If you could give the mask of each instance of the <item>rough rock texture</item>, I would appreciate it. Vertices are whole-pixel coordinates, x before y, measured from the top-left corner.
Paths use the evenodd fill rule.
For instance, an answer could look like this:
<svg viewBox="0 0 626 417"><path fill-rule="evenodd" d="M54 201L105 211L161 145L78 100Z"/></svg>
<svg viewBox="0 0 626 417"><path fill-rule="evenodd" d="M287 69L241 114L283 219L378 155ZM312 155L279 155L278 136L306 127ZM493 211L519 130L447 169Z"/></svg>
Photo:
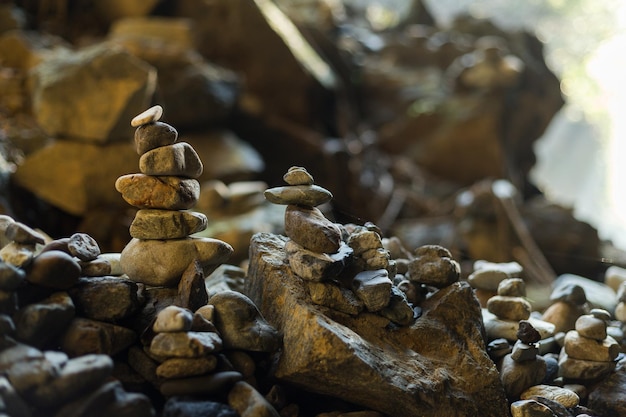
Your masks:
<svg viewBox="0 0 626 417"><path fill-rule="evenodd" d="M369 314L352 317L323 309L310 301L302 281L291 273L284 262L286 237L261 233L255 235L251 241L249 275L246 290L268 321L283 333L284 348L276 366L275 377L311 391L338 397L392 416L506 416L508 407L496 368L486 353L481 330L481 318L479 306L468 284L456 283L440 290L422 304L422 315L411 326L395 329L372 325Z"/></svg>

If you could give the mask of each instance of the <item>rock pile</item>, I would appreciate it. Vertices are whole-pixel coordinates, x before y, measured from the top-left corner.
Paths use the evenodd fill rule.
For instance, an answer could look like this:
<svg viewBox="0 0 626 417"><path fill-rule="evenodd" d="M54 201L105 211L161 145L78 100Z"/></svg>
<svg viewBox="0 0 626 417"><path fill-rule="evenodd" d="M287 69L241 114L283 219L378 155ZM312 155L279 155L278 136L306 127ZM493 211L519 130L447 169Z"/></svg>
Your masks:
<svg viewBox="0 0 626 417"><path fill-rule="evenodd" d="M185 142L177 142L178 134L174 127L159 121L164 110L158 104L132 119L131 125L137 128L135 134L135 146L140 157L139 166L141 173L123 175L116 180L115 187L129 204L139 209L130 228L132 239L122 251L120 260L123 271L133 280L153 286L171 287L177 285L183 273L191 263L197 260L206 274L227 260L233 251L231 246L220 240L208 238L193 238L188 236L207 227L207 217L201 213L186 211L197 203L201 191L197 179L202 173L203 165L194 149Z"/></svg>

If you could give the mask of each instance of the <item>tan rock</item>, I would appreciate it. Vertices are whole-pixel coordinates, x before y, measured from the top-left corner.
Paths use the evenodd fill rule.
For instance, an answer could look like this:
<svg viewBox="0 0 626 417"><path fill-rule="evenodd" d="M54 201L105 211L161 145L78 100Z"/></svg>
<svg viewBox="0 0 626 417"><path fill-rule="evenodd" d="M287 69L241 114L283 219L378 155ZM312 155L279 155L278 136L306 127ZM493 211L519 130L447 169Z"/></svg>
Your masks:
<svg viewBox="0 0 626 417"><path fill-rule="evenodd" d="M197 180L170 176L155 177L142 174L129 174L119 177L115 182L115 187L117 191L121 193L125 201L132 206L142 209L153 209L180 210L192 208L198 202L200 191L200 186Z"/></svg>
<svg viewBox="0 0 626 417"><path fill-rule="evenodd" d="M178 142L171 145L161 146L146 152L140 157L139 166L141 173L148 175L159 176L180 176L188 178L199 178L203 171L203 165L198 155L191 145L185 142Z"/></svg>
<svg viewBox="0 0 626 417"><path fill-rule="evenodd" d="M531 399L535 396L543 397L556 402L567 408L572 408L577 406L580 402L579 396L574 392L568 389L556 386L540 384L531 387L526 390L520 395L520 399L524 400L527 399Z"/></svg>
<svg viewBox="0 0 626 417"><path fill-rule="evenodd" d="M521 297L513 297L497 295L489 299L487 303L487 309L499 318L505 320L525 320L529 318L532 307L530 303Z"/></svg>
<svg viewBox="0 0 626 417"><path fill-rule="evenodd" d="M580 382L593 381L598 380L607 376L616 368L616 362L603 362L577 359L569 357L569 355L562 350L558 361L559 369L559 376L561 376L567 381Z"/></svg>
<svg viewBox="0 0 626 417"><path fill-rule="evenodd" d="M203 214L199 212L189 211L181 211L149 209L138 210L132 223L129 230L132 237L139 239L173 239L182 238L206 229L208 222L207 217Z"/></svg>
<svg viewBox="0 0 626 417"><path fill-rule="evenodd" d="M620 351L620 346L612 337L608 336L603 340L599 341L581 336L577 331L568 331L565 337L564 344L565 353L571 358L575 359L602 362L611 362L616 358Z"/></svg>
<svg viewBox="0 0 626 417"><path fill-rule="evenodd" d="M305 207L293 205L288 205L285 212L285 234L290 238L305 248L314 252L323 253L335 253L339 249L341 240L341 232L339 227L325 217L320 210L314 207Z"/></svg>

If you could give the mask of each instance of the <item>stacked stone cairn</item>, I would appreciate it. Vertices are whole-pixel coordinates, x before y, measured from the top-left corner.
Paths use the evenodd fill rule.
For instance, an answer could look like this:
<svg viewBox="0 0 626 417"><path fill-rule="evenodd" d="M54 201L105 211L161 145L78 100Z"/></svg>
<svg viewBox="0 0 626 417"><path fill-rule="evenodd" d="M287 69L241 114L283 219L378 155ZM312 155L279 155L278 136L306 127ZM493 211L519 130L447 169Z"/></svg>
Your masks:
<svg viewBox="0 0 626 417"><path fill-rule="evenodd" d="M560 333L567 332L573 329L579 316L588 313L587 298L584 290L581 286L574 284L569 284L554 289L550 296L551 305L542 313L542 320L554 324L555 328L555 333Z"/></svg>
<svg viewBox="0 0 626 417"><path fill-rule="evenodd" d="M473 265L473 272L469 275L467 280L474 290L476 296L481 304L481 307L485 308L489 299L497 294L498 287L501 281L508 278L517 278L522 276L523 269L520 264L516 262L500 263L495 263L484 260L476 260Z"/></svg>
<svg viewBox="0 0 626 417"><path fill-rule="evenodd" d="M526 286L524 281L520 278L506 278L499 283L496 295L490 298L487 302L487 308L483 310L483 318L488 340L504 339L510 342L517 340L517 333L520 320L528 320L541 335L542 339L552 336L554 333L554 325L535 318L531 316L532 306L526 299Z"/></svg>
<svg viewBox="0 0 626 417"><path fill-rule="evenodd" d="M607 334L607 324L612 316L604 309L592 309L590 314L581 315L576 321L574 330L569 330L565 336L564 343L559 359L559 373L567 381L588 384L608 376L616 368L616 359L620 352L620 346L617 341Z"/></svg>
<svg viewBox="0 0 626 417"><path fill-rule="evenodd" d="M395 260L391 259L390 251L385 248L384 242L397 246L398 240L383 240L381 231L373 223L341 225L332 222L316 207L332 200L332 194L327 190L314 184L313 178L304 167L290 167L283 178L288 185L265 190L265 198L272 203L285 205L285 234L289 239L285 245L288 261L292 272L303 280L314 303L348 315L374 314L398 326L410 325L419 314L419 302L431 288L441 288L459 281L460 268L447 249L436 245L427 245L416 249L415 253L403 262L402 273L399 273ZM395 252L408 254L403 247Z"/></svg>

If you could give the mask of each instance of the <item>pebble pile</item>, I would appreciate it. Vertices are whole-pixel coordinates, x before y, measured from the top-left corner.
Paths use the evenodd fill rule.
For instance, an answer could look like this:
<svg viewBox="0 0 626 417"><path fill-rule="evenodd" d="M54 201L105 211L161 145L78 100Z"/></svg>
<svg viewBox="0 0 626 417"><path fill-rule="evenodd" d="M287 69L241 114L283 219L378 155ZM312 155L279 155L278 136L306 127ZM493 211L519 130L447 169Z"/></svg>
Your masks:
<svg viewBox="0 0 626 417"><path fill-rule="evenodd" d="M135 146L140 158L139 163L140 173L123 175L117 179L115 186L126 202L139 209L130 227L131 240L121 253L122 270L133 280L149 285L171 287L177 285L185 269L194 261L199 261L206 274L228 259L233 251L231 246L220 240L208 238L193 238L189 236L207 228L207 219L204 214L188 210L199 201L200 185L197 179L202 173L203 165L195 150L187 142L178 142L178 133L174 127L159 121L164 111L157 105L136 116L130 123L135 128Z"/></svg>

